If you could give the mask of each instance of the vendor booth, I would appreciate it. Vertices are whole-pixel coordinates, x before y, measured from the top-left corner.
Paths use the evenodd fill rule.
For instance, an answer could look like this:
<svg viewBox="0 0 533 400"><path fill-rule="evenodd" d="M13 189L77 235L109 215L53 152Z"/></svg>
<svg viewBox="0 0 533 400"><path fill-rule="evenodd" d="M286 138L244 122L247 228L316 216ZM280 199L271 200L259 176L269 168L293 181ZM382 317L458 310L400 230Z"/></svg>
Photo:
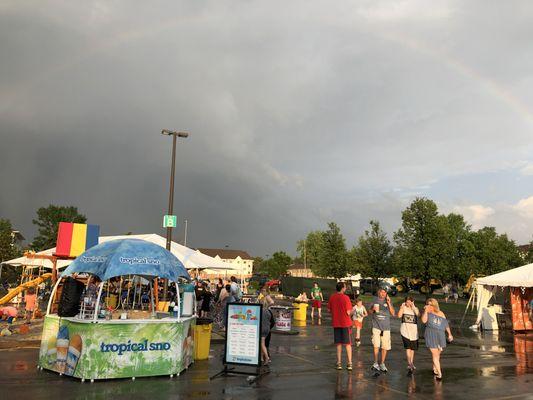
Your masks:
<svg viewBox="0 0 533 400"><path fill-rule="evenodd" d="M489 276L477 279L475 283L475 303L478 310L478 314L474 329L480 326L485 330L496 330L499 328L498 319L502 315L506 313L506 307L512 319L512 327L514 331L533 331L533 315L532 311L533 289L533 264L529 264L520 267ZM489 305L490 300L497 296L504 297L503 304L495 304ZM504 306L509 303L509 307Z"/></svg>
<svg viewBox="0 0 533 400"><path fill-rule="evenodd" d="M104 242L88 250L74 260L61 275L53 290L45 317L38 363L39 367L84 380L89 379L131 378L162 375L178 375L193 362L195 316L193 287L187 283L189 276L183 264L171 253L160 246L138 239L123 239ZM170 309L163 312L157 312L154 303L152 281L158 278L168 279L172 290ZM123 300L119 303L112 296L120 296ZM122 309L118 308L117 303L122 304Z"/></svg>

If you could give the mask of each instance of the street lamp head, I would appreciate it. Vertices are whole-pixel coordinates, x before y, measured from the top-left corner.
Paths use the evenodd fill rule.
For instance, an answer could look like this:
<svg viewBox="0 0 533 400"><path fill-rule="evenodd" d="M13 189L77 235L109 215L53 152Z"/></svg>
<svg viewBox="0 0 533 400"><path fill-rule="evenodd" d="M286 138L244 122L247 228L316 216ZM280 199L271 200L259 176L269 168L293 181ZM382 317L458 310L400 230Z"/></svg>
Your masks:
<svg viewBox="0 0 533 400"><path fill-rule="evenodd" d="M171 131L167 129L163 129L161 132L161 134L170 136L175 135L182 138L187 138L189 134L186 132L181 132Z"/></svg>

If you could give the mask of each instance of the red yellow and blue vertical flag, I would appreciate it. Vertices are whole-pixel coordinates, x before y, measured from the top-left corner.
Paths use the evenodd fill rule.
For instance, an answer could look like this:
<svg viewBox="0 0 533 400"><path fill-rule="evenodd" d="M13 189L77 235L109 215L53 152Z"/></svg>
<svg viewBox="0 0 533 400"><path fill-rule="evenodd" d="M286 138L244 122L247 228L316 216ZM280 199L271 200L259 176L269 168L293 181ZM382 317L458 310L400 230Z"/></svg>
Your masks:
<svg viewBox="0 0 533 400"><path fill-rule="evenodd" d="M59 225L55 255L62 257L76 257L83 253L86 250L98 244L99 232L99 225L77 224L79 223L60 222Z"/></svg>

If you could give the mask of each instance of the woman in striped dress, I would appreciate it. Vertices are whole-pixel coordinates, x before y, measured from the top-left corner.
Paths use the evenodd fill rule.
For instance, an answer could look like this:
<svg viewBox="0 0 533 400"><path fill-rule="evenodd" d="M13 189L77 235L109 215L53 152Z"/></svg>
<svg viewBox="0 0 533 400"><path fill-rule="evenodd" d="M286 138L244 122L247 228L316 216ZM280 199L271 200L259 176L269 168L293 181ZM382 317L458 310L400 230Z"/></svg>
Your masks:
<svg viewBox="0 0 533 400"><path fill-rule="evenodd" d="M433 298L427 299L423 314L421 318L422 323L426 324L425 336L425 342L431 353L433 364L433 372L437 380L442 380L442 373L440 363L440 357L441 353L446 346L446 332L448 335L448 339L451 343L453 339L449 325L445 315L440 309L437 300Z"/></svg>

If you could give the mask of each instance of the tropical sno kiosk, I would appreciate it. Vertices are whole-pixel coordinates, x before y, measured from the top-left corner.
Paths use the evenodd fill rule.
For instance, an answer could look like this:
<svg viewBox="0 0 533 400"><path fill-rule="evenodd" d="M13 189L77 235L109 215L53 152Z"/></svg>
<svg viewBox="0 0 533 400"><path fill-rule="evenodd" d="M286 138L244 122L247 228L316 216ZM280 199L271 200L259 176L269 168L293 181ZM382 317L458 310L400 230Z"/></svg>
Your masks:
<svg viewBox="0 0 533 400"><path fill-rule="evenodd" d="M38 364L39 368L51 370L61 374L85 380L120 378L131 378L162 375L173 377L189 367L193 363L195 317L194 308L194 291L189 283L190 277L183 264L170 252L158 245L139 239L124 239L104 242L89 249L74 260L61 275L53 289L45 317ZM153 283L154 279L168 279L170 302L168 311L157 313L154 301Z"/></svg>

